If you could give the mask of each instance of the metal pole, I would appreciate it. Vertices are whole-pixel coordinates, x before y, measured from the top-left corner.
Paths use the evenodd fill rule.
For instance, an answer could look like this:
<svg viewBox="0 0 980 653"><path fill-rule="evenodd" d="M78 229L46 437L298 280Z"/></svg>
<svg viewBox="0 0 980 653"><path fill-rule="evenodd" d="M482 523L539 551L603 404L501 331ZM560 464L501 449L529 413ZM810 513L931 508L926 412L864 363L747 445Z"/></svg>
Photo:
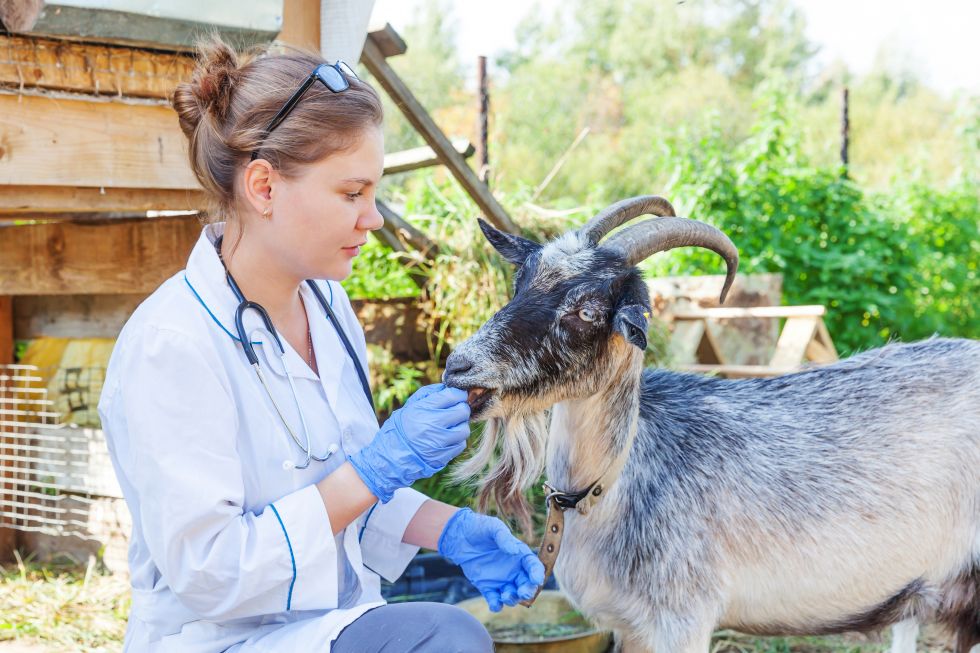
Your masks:
<svg viewBox="0 0 980 653"><path fill-rule="evenodd" d="M840 152L841 162L844 169L844 174L846 177L849 160L849 90L846 86L843 88L842 99L841 126L841 147Z"/></svg>
<svg viewBox="0 0 980 653"><path fill-rule="evenodd" d="M478 173L479 179L489 186L488 128L489 98L486 69L487 60L485 56L478 56L479 119L478 126L479 135L477 149Z"/></svg>

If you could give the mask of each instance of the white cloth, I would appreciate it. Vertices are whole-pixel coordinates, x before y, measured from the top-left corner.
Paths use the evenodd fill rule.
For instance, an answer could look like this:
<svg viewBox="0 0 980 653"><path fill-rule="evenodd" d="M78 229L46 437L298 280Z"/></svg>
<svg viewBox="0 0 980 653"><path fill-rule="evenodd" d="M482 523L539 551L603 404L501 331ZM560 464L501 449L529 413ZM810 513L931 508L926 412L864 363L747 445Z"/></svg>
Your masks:
<svg viewBox="0 0 980 653"><path fill-rule="evenodd" d="M321 0L320 13L320 46L321 54L327 62L342 60L356 68L366 39L375 0Z"/></svg>
<svg viewBox="0 0 980 653"><path fill-rule="evenodd" d="M305 456L289 438L239 345L232 337L237 301L228 284L213 244L223 225L208 225L193 250L186 269L172 277L138 307L119 336L109 364L99 408L112 460L134 522L129 555L133 601L124 651L181 652L329 650L329 644L345 626L372 607L383 604L378 573L391 581L401 574L418 548L401 542L406 526L427 497L411 489L400 489L388 504L378 504L334 538L316 483L371 440L379 428L348 353L309 288L302 286L320 378L284 340L286 365L293 377L316 454L321 455L334 443L340 449L324 463L312 463L307 470L284 470L283 461L303 462ZM267 381L289 424L304 442L300 420L273 347L254 345ZM340 284L322 281L318 283L367 369L364 334ZM255 311L246 312L247 331L261 325Z"/></svg>

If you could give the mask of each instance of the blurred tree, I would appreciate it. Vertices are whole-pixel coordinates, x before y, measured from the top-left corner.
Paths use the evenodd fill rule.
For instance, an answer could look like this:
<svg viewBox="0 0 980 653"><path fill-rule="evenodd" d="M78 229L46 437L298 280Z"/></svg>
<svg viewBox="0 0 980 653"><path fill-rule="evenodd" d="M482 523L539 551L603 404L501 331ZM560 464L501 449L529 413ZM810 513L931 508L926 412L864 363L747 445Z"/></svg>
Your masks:
<svg viewBox="0 0 980 653"><path fill-rule="evenodd" d="M408 46L406 53L388 60L393 68L408 84L412 92L429 112L438 120L441 113L453 110L465 101L463 67L460 61L455 38L457 28L450 0L423 0L413 21L400 33ZM386 150L391 152L425 144L389 98L382 93L386 117L385 124Z"/></svg>

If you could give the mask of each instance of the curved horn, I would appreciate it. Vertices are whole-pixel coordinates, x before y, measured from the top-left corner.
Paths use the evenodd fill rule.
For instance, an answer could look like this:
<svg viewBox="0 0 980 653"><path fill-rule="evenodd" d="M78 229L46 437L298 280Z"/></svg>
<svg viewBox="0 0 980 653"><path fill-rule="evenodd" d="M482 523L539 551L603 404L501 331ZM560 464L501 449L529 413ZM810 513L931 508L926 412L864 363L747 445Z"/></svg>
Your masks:
<svg viewBox="0 0 980 653"><path fill-rule="evenodd" d="M649 214L659 216L675 216L676 212L670 202L659 196L648 195L630 198L613 204L600 212L577 231L585 237L592 246L597 245L601 238L620 225L640 215Z"/></svg>
<svg viewBox="0 0 980 653"><path fill-rule="evenodd" d="M691 219L674 217L664 217L643 221L618 233L604 243L602 247L617 251L626 259L628 265L634 265L656 253L684 246L694 246L706 248L722 256L727 264L727 273L720 300L723 303L733 282L738 265L738 249L722 231L708 224Z"/></svg>

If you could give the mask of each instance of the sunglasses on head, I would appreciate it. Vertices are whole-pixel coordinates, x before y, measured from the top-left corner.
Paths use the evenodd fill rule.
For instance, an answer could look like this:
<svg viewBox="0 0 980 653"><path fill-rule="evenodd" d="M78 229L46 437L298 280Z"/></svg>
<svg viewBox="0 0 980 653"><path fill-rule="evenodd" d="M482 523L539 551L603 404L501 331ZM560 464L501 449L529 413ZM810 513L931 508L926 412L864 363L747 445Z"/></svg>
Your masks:
<svg viewBox="0 0 980 653"><path fill-rule="evenodd" d="M262 138L263 142L274 129L282 123L299 101L307 90L319 79L332 93L340 93L350 88L349 78L357 80L359 79L349 65L339 60L332 64L322 64L316 67L313 71L287 101L265 129ZM251 154L251 160L258 159L259 149L255 149Z"/></svg>

